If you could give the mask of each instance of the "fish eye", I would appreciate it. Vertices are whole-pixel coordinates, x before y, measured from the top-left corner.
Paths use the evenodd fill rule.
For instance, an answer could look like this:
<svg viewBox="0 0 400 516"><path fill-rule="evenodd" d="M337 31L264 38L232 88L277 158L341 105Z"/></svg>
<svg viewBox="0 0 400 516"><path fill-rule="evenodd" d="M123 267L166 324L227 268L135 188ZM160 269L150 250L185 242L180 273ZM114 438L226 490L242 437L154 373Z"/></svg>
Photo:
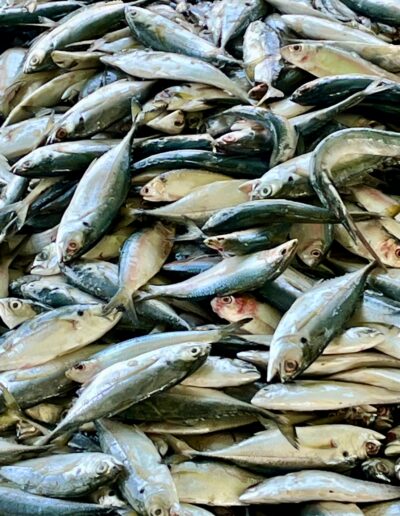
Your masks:
<svg viewBox="0 0 400 516"><path fill-rule="evenodd" d="M288 178L288 182L292 182L294 180L293 176L289 176Z"/></svg>
<svg viewBox="0 0 400 516"><path fill-rule="evenodd" d="M31 160L26 160L23 164L23 169L28 169L32 167L33 163Z"/></svg>
<svg viewBox="0 0 400 516"><path fill-rule="evenodd" d="M151 511L151 515L154 516L161 516L163 514L163 510L161 508L157 508L157 509Z"/></svg>
<svg viewBox="0 0 400 516"><path fill-rule="evenodd" d="M184 123L185 122L181 121L178 120L174 122L174 126L180 126L184 124Z"/></svg>
<svg viewBox="0 0 400 516"><path fill-rule="evenodd" d="M400 258L400 249L399 247L395 249L395 254L397 258Z"/></svg>
<svg viewBox="0 0 400 516"><path fill-rule="evenodd" d="M287 249L286 248L283 248L280 253L283 257L286 253L287 251Z"/></svg>
<svg viewBox="0 0 400 516"><path fill-rule="evenodd" d="M200 351L200 348L198 347L193 347L190 349L190 353L194 356L198 355Z"/></svg>
<svg viewBox="0 0 400 516"><path fill-rule="evenodd" d="M104 462L98 465L96 469L96 473L100 475L105 473L108 469L108 464Z"/></svg>
<svg viewBox="0 0 400 516"><path fill-rule="evenodd" d="M294 45L292 45L292 50L295 52L300 52L302 49L302 45L296 44Z"/></svg>
<svg viewBox="0 0 400 516"><path fill-rule="evenodd" d="M149 188L147 187L143 187L142 190L142 194L143 194L147 195L149 192Z"/></svg>
<svg viewBox="0 0 400 516"><path fill-rule="evenodd" d="M313 249L310 254L314 257L317 258L319 258L321 255L321 251L317 249Z"/></svg>
<svg viewBox="0 0 400 516"><path fill-rule="evenodd" d="M74 369L81 371L82 371L87 367L83 364L78 364L74 366Z"/></svg>
<svg viewBox="0 0 400 516"><path fill-rule="evenodd" d="M74 241L70 241L68 244L67 249L67 251L74 251L78 248L78 244Z"/></svg>
<svg viewBox="0 0 400 516"><path fill-rule="evenodd" d="M82 310L78 310L77 313L78 316L83 316L84 315L84 311Z"/></svg>
<svg viewBox="0 0 400 516"><path fill-rule="evenodd" d="M36 55L34 55L30 60L30 64L34 66L38 64L39 64L40 60L38 56Z"/></svg>
<svg viewBox="0 0 400 516"><path fill-rule="evenodd" d="M349 457L349 452L347 451L343 451L343 457Z"/></svg>
<svg viewBox="0 0 400 516"><path fill-rule="evenodd" d="M306 344L308 343L308 339L306 337L302 337L300 340L300 341L302 344Z"/></svg>
<svg viewBox="0 0 400 516"><path fill-rule="evenodd" d="M22 305L23 304L19 301L13 301L11 304L11 308L15 310L16 309L20 308Z"/></svg>
<svg viewBox="0 0 400 516"><path fill-rule="evenodd" d="M291 373L297 370L299 365L297 361L292 360L288 360L284 362L284 368L285 372L290 373Z"/></svg>
<svg viewBox="0 0 400 516"><path fill-rule="evenodd" d="M378 471L384 473L388 473L388 469L386 465L384 463L380 462L376 465L377 472Z"/></svg>
<svg viewBox="0 0 400 516"><path fill-rule="evenodd" d="M367 442L366 445L366 450L369 456L370 455L375 455L379 452L380 446L376 444L378 443L372 442Z"/></svg>
<svg viewBox="0 0 400 516"><path fill-rule="evenodd" d="M222 303L226 304L230 304L232 303L234 298L232 297L234 296L225 296L221 298Z"/></svg>
<svg viewBox="0 0 400 516"><path fill-rule="evenodd" d="M270 195L271 193L271 189L268 187L266 187L261 190L261 194L266 197Z"/></svg>
<svg viewBox="0 0 400 516"><path fill-rule="evenodd" d="M56 138L59 139L64 139L68 134L65 128L62 127L58 129L56 133Z"/></svg>

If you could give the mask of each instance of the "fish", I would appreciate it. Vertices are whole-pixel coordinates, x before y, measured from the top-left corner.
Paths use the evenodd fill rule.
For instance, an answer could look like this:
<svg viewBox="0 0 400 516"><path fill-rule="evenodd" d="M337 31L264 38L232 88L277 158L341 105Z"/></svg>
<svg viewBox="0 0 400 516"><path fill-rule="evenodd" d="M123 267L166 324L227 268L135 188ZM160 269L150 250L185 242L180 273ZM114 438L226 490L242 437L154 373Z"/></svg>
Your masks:
<svg viewBox="0 0 400 516"><path fill-rule="evenodd" d="M398 498L398 487L385 485L367 481L355 479L334 472L310 470L274 477L268 479L256 486L248 489L239 499L245 503L295 503L313 501L361 502L382 501ZM314 491L317 484L319 491Z"/></svg>
<svg viewBox="0 0 400 516"><path fill-rule="evenodd" d="M222 72L212 65L196 58L170 52L133 50L120 55L108 56L101 57L101 61L105 64L118 68L132 76L144 79L160 79L171 78L170 72L173 70L173 75L175 80L179 80L193 82L198 82L221 88L246 103L248 103L249 99L247 93L238 86Z"/></svg>
<svg viewBox="0 0 400 516"><path fill-rule="evenodd" d="M58 454L41 458L28 459L12 465L0 466L0 477L11 482L29 493L53 497L75 498L85 494L97 487L115 480L118 475L122 473L123 465L111 456L103 453L88 453L83 454L77 453Z"/></svg>
<svg viewBox="0 0 400 516"><path fill-rule="evenodd" d="M124 496L132 508L139 513L152 514L156 511L161 511L165 514L178 514L180 509L178 495L170 472L167 465L163 464L160 455L151 440L139 429L125 424L105 419L96 420L96 428L99 432L100 444L104 453L110 454L125 467L125 476L119 480L119 486Z"/></svg>
<svg viewBox="0 0 400 516"><path fill-rule="evenodd" d="M209 353L211 347L207 344L190 343L172 346L161 355L159 351L149 352L137 358L121 361L103 370L90 382L83 387L78 398L64 418L53 431L38 440L38 444L44 444L69 430L77 428L82 424L103 417L110 417L123 410L131 405L147 398L156 393L174 385L201 366ZM149 378L154 379L154 375L158 377L157 382L151 381L149 386Z"/></svg>
<svg viewBox="0 0 400 516"><path fill-rule="evenodd" d="M300 374L320 355L331 339L340 332L354 311L363 291L368 273L376 265L372 264L353 274L353 276L347 275L327 280L312 288L297 300L293 304L280 321L272 339L270 351L271 355L268 365L267 381L271 381L278 373L282 382L294 379ZM319 330L319 325L324 328Z"/></svg>

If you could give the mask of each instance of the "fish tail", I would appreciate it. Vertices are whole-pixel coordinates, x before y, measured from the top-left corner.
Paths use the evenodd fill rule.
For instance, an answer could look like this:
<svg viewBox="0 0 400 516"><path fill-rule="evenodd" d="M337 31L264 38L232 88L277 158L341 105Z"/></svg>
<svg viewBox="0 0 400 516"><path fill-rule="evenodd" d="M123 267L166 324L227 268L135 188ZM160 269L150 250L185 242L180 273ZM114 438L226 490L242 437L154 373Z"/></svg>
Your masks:
<svg viewBox="0 0 400 516"><path fill-rule="evenodd" d="M0 390L3 397L4 402L6 409L4 415L9 416L11 420L18 421L22 421L26 422L43 433L48 433L48 430L43 426L27 417L23 412L15 398L7 388L4 384L0 383Z"/></svg>
<svg viewBox="0 0 400 516"><path fill-rule="evenodd" d="M136 326L138 325L138 318L132 296L127 293L121 288L114 296L105 306L103 309L103 313L105 316L110 314L115 310L122 312L126 312L130 319L132 323Z"/></svg>
<svg viewBox="0 0 400 516"><path fill-rule="evenodd" d="M230 336L230 335L234 334L243 327L243 325L247 324L248 323L253 319L252 318L248 318L226 325L220 330L221 336L222 337Z"/></svg>
<svg viewBox="0 0 400 516"><path fill-rule="evenodd" d="M378 266L387 271L387 267L383 264L380 258L370 244L366 239L363 234L354 222L354 221L349 212L346 217L342 222L344 226L347 230L355 242L357 242L357 239L362 243L365 248L372 257L376 267Z"/></svg>
<svg viewBox="0 0 400 516"><path fill-rule="evenodd" d="M280 90L276 88L271 85L269 85L267 91L263 97L257 102L257 106L261 105L270 98L280 98L284 97L284 93Z"/></svg>
<svg viewBox="0 0 400 516"><path fill-rule="evenodd" d="M168 434L164 437L167 443L172 449L176 453L180 455L184 455L186 457L193 457L202 454L191 447L184 441L179 439L171 434Z"/></svg>

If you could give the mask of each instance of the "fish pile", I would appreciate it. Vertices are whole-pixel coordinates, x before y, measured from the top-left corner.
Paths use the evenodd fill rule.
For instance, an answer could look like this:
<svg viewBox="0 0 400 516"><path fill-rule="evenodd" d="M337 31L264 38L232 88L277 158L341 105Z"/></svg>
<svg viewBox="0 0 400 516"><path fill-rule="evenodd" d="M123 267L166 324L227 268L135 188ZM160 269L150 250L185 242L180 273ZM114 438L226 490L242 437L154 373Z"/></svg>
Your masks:
<svg viewBox="0 0 400 516"><path fill-rule="evenodd" d="M179 0L86 2L79 0L0 0L0 110L0 516L69 515L218 516L275 514L278 503L290 515L400 515L400 37L400 0Z"/></svg>

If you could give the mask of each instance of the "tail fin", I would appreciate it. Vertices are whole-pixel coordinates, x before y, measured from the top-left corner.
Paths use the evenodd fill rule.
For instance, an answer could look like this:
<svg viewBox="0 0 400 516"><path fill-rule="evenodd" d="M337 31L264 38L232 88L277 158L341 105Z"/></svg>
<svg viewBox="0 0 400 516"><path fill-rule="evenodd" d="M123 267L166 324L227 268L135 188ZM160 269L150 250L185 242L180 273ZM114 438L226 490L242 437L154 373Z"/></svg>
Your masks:
<svg viewBox="0 0 400 516"><path fill-rule="evenodd" d="M180 455L191 458L198 455L202 453L192 448L184 441L170 434L168 434L163 437L167 443L169 447L171 447L174 452Z"/></svg>
<svg viewBox="0 0 400 516"><path fill-rule="evenodd" d="M132 296L123 289L119 289L113 298L107 303L103 309L103 315L109 315L115 309L122 312L126 312L134 326L138 326L139 322L135 306L133 300Z"/></svg>
<svg viewBox="0 0 400 516"><path fill-rule="evenodd" d="M271 98L282 98L286 95L280 90L276 88L271 85L269 85L267 91L263 97L257 102L257 106L261 106L264 102Z"/></svg>
<svg viewBox="0 0 400 516"><path fill-rule="evenodd" d="M48 429L24 415L18 403L14 397L4 384L0 383L0 390L3 396L4 402L6 409L0 416L0 421L15 423L19 421L23 421L28 423L38 429L41 433L45 434L49 433Z"/></svg>

